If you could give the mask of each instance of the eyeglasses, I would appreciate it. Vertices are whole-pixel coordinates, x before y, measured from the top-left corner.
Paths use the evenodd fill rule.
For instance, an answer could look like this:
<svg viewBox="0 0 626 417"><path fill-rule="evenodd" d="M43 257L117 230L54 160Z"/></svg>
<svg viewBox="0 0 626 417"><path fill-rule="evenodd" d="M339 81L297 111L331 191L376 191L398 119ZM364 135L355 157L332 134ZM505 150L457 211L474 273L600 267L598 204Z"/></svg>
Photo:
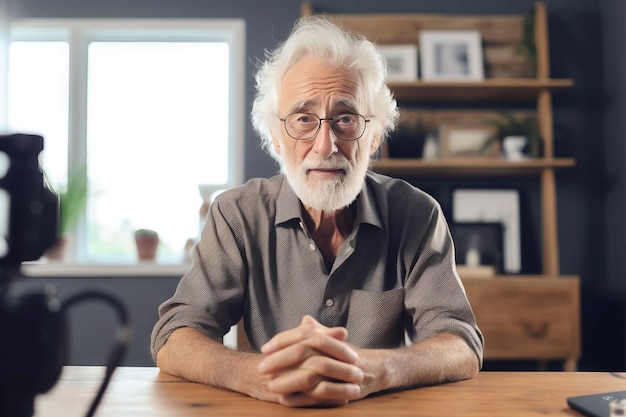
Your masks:
<svg viewBox="0 0 626 417"><path fill-rule="evenodd" d="M331 118L321 118L315 114L307 113L292 113L283 118L279 118L284 124L287 134L292 138L298 140L308 140L316 136L320 129L322 121L326 120L330 121L331 128L338 139L345 141L353 141L358 139L364 134L367 124L370 120L359 114L349 113L341 113L336 115Z"/></svg>

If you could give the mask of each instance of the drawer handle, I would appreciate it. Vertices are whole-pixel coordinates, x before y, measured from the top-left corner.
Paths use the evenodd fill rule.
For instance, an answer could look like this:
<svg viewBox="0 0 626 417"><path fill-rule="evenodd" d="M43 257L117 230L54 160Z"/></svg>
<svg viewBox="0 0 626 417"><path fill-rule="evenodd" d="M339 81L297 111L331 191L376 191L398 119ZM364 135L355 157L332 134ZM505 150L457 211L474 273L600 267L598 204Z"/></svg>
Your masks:
<svg viewBox="0 0 626 417"><path fill-rule="evenodd" d="M529 335L534 338L537 339L543 338L547 335L549 327L549 322L543 322L537 325L533 325L532 323L522 322L522 325Z"/></svg>

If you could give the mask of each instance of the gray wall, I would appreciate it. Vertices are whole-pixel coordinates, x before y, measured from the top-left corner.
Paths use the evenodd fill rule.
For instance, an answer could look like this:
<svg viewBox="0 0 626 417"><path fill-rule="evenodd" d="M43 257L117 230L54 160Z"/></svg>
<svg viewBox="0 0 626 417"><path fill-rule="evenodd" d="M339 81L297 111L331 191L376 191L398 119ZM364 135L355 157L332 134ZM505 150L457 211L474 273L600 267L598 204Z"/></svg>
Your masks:
<svg viewBox="0 0 626 417"><path fill-rule="evenodd" d="M624 0L546 0L549 16L552 77L574 78L576 86L554 98L555 143L557 156L575 157L578 162L575 168L560 170L557 176L559 233L562 274L580 275L582 279L583 358L580 363L580 369L626 368L624 315L626 262L622 253L626 238L623 215L626 211L625 154L623 143L625 131L624 104ZM264 50L283 40L300 12L300 2L296 0L231 0L227 2L214 0L108 0L13 0L17 17L241 17L247 21L246 111L248 115L254 91L252 76L256 60L263 57ZM315 9L336 13L403 12L438 13L521 13L531 10L535 0L437 0L408 2L404 0L334 2L329 0L313 0ZM156 291L157 286L147 285L148 293L141 288L144 278L137 282L114 279L98 281L121 291L128 303L153 315L157 301L164 297L170 283L153 280L165 286ZM258 142L248 121L246 127L245 178L271 176L278 170L274 162L259 149ZM529 190L530 229L535 231L535 239L528 244L532 255L538 252L537 184L533 182L508 182L504 180L493 184L501 186L519 186ZM79 285L72 279L58 281L60 286L93 285L94 281L86 279ZM441 185L413 177L413 182L437 189ZM142 327L152 319L148 314L135 324ZM445 200L447 193L435 191L435 196Z"/></svg>

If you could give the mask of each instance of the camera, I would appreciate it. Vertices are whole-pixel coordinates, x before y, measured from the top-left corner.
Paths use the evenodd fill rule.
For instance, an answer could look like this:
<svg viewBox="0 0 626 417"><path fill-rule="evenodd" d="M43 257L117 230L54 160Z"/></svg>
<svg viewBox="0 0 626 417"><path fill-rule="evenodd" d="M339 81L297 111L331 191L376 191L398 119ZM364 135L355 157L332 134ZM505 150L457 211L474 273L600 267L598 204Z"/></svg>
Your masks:
<svg viewBox="0 0 626 417"><path fill-rule="evenodd" d="M15 272L23 261L38 260L48 248L54 244L58 233L58 216L59 208L58 197L45 185L43 172L39 166L39 156L43 148L43 137L35 135L13 134L0 137L0 266L3 272L3 282L7 278L4 273Z"/></svg>
<svg viewBox="0 0 626 417"><path fill-rule="evenodd" d="M0 345L0 416L21 417L33 417L35 396L46 392L55 385L66 362L67 329L66 318L68 308L80 301L98 299L106 302L116 310L121 323L115 343L109 356L103 380L85 416L93 416L114 371L123 358L130 339L130 329L128 317L125 307L116 297L99 291L85 291L71 296L62 302L57 296L55 287L48 285L42 291L19 294L12 285L14 280L22 278L21 269L22 262L38 260L57 240L59 225L59 198L45 183L43 171L38 164L44 141L42 136L23 134L0 135L0 330L3 339Z"/></svg>
<svg viewBox="0 0 626 417"><path fill-rule="evenodd" d="M43 148L43 137L35 135L15 134L0 136L0 329L4 340L0 346L0 414L8 416L32 416L34 399L37 394L48 391L58 379L64 362L65 325L61 315L61 305L53 290L28 294L18 297L12 289L12 281L21 275L20 268L22 261L38 260L47 249L53 245L57 237L59 204L57 196L45 185L43 173L39 166L39 156Z"/></svg>

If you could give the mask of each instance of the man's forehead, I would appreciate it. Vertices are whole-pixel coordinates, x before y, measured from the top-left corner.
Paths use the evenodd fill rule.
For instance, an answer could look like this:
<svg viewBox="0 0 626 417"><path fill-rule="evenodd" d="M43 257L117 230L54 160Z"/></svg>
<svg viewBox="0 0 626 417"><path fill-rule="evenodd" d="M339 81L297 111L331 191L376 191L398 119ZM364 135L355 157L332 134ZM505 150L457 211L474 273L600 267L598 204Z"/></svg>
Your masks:
<svg viewBox="0 0 626 417"><path fill-rule="evenodd" d="M296 62L286 71L281 80L281 90L285 90L288 94L302 95L304 99L319 91L333 93L343 96L353 97L360 86L355 73L350 69L331 63L323 59L310 57L304 58Z"/></svg>

